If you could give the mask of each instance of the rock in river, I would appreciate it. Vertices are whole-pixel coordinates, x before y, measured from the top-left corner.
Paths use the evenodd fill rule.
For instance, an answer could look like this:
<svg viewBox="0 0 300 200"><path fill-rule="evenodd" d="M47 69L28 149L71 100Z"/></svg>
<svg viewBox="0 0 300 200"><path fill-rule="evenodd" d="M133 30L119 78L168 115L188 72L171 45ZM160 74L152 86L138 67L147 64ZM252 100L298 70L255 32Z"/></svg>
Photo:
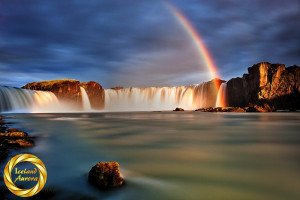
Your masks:
<svg viewBox="0 0 300 200"><path fill-rule="evenodd" d="M178 108L178 107L174 110L172 111L184 111L184 109L182 108Z"/></svg>
<svg viewBox="0 0 300 200"><path fill-rule="evenodd" d="M118 162L99 162L94 166L93 166L89 173L88 179L90 183L100 189L108 189L122 186L124 184L124 180L122 176L121 175Z"/></svg>

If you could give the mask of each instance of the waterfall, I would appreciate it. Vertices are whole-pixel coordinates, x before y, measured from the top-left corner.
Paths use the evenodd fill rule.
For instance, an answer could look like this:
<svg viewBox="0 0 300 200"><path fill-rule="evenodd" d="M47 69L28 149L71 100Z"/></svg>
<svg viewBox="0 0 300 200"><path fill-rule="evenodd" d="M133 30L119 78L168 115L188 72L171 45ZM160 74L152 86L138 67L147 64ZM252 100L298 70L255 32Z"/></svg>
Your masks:
<svg viewBox="0 0 300 200"><path fill-rule="evenodd" d="M219 89L217 96L216 104L215 107L226 107L227 105L227 85L226 83L222 83Z"/></svg>
<svg viewBox="0 0 300 200"><path fill-rule="evenodd" d="M215 105L217 91L213 94L212 84L206 83L201 84L189 86L167 87L154 87L138 88L134 87L117 89L105 89L105 111L151 111L168 110L172 110L177 107L180 107L186 110L194 110L199 108L210 107Z"/></svg>
<svg viewBox="0 0 300 200"><path fill-rule="evenodd" d="M207 82L198 85L171 87L150 87L140 88L136 87L108 89L105 90L105 104L104 111L157 111L172 110L178 107L188 110L194 110L200 108L214 107L216 103L218 91L214 82ZM80 111L71 102L62 100L60 102L55 95L51 92L22 89L11 87L4 87L0 86L0 112L69 112ZM83 87L80 87L83 109L85 111L92 111L89 98L86 91ZM224 87L222 83L222 88ZM219 91L220 94L221 89Z"/></svg>
<svg viewBox="0 0 300 200"><path fill-rule="evenodd" d="M80 89L82 97L83 106L83 110L87 111L91 110L91 106L88 95L87 96L86 90L82 87L80 87Z"/></svg>
<svg viewBox="0 0 300 200"><path fill-rule="evenodd" d="M0 112L6 111L21 112L49 112L54 111L60 107L60 104L57 98L52 92L38 91L29 90L16 88L12 87L0 86Z"/></svg>

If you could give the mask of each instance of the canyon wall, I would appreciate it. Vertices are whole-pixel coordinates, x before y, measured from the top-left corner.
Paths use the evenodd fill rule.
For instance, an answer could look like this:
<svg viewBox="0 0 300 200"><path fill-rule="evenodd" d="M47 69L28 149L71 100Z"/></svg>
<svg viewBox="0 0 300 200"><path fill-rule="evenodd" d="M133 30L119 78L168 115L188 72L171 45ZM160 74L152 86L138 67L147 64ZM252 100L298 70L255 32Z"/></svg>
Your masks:
<svg viewBox="0 0 300 200"><path fill-rule="evenodd" d="M85 89L90 100L91 106L94 109L102 109L104 106L104 90L101 85L95 82L86 82L80 83L80 82L76 80L67 79L65 80L55 80L29 83L22 87L24 89L36 90L41 91L49 91L54 93L59 100L60 101L67 102L70 104L72 104L77 107L82 108L82 96L81 92L80 87L83 87Z"/></svg>
<svg viewBox="0 0 300 200"><path fill-rule="evenodd" d="M230 79L227 83L228 101L229 106L238 106L243 107L251 105L257 105L265 107L269 109L270 111L283 109L298 110L300 109L300 66L295 66L287 67L282 64L271 64L267 62L263 62L254 65L248 69L248 74L244 74L242 78L239 77Z"/></svg>

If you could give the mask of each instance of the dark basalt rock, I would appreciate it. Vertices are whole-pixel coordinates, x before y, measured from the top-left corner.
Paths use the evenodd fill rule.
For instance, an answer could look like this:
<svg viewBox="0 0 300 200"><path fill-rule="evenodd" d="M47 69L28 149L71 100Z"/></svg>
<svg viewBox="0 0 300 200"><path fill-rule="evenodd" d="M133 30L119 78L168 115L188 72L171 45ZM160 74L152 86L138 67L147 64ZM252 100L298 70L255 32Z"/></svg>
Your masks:
<svg viewBox="0 0 300 200"><path fill-rule="evenodd" d="M90 171L88 177L89 183L100 189L107 189L119 187L123 185L124 184L124 180L120 173L119 164L120 163L114 162L98 162Z"/></svg>
<svg viewBox="0 0 300 200"><path fill-rule="evenodd" d="M4 117L0 115L0 162L1 162L8 156L9 152L11 149L20 148L25 148L34 146L34 142L32 137L29 137L27 133L15 128L8 128L8 123L4 121Z"/></svg>
<svg viewBox="0 0 300 200"><path fill-rule="evenodd" d="M184 109L182 108L178 108L178 107L172 111L184 111Z"/></svg>
<svg viewBox="0 0 300 200"><path fill-rule="evenodd" d="M218 107L212 108L214 107L211 107L207 108L201 108L194 111L207 112L246 112L246 108L236 107Z"/></svg>
<svg viewBox="0 0 300 200"><path fill-rule="evenodd" d="M125 88L121 86L115 86L117 87L113 87L110 89L117 90L121 90Z"/></svg>
<svg viewBox="0 0 300 200"><path fill-rule="evenodd" d="M8 129L6 132L2 133L0 133L0 137L14 137L21 138L28 137L28 134L24 132L17 129Z"/></svg>
<svg viewBox="0 0 300 200"><path fill-rule="evenodd" d="M267 62L263 62L254 65L248 69L248 74L244 74L242 78L241 77L230 79L227 83L228 100L229 106L238 107L255 107L248 104L252 104L257 106L257 108L248 108L251 110L257 109L260 113L264 111L268 112L281 109L298 110L300 109L300 67L298 66L285 67L285 65L281 64L272 64Z"/></svg>
<svg viewBox="0 0 300 200"><path fill-rule="evenodd" d="M27 138L25 139L5 139L3 142L4 145L8 147L18 148L21 147L30 147L34 146L34 142L31 140Z"/></svg>

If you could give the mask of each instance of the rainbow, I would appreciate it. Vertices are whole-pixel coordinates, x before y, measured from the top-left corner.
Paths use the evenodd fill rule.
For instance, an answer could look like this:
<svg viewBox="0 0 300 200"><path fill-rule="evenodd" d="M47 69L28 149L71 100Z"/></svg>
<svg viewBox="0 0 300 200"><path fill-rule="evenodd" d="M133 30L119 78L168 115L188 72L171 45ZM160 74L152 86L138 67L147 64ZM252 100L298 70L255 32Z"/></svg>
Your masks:
<svg viewBox="0 0 300 200"><path fill-rule="evenodd" d="M167 7L184 28L193 41L201 59L203 59L210 73L212 79L215 78L219 77L217 67L212 57L203 40L200 35L189 20L185 17L181 11L172 4L169 2L165 2L167 6Z"/></svg>

